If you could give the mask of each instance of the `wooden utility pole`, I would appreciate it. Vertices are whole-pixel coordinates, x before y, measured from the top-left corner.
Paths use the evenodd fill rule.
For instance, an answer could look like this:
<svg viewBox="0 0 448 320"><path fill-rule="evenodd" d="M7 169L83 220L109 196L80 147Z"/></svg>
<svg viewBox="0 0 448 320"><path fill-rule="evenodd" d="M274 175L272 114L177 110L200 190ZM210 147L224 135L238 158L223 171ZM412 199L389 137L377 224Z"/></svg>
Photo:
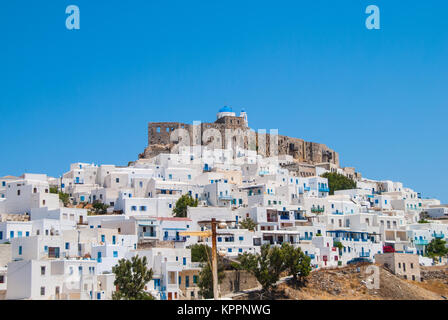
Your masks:
<svg viewBox="0 0 448 320"><path fill-rule="evenodd" d="M216 233L216 229L217 223L215 218L211 218L212 236L212 268L213 284L213 288L214 298L216 301L219 297L218 282L218 267L217 252Z"/></svg>
<svg viewBox="0 0 448 320"><path fill-rule="evenodd" d="M199 221L198 224L202 225L204 224L211 225L211 230L203 231L189 231L180 233L181 236L189 236L208 237L212 237L212 249L211 247L212 254L211 265L212 269L213 291L213 295L215 300L219 299L220 295L219 291L218 272L218 265L217 242L217 225L220 223L215 219L217 218L213 218L209 221ZM225 224L229 223L233 223L236 221L221 221ZM232 234L224 233L220 233L220 235L234 235Z"/></svg>

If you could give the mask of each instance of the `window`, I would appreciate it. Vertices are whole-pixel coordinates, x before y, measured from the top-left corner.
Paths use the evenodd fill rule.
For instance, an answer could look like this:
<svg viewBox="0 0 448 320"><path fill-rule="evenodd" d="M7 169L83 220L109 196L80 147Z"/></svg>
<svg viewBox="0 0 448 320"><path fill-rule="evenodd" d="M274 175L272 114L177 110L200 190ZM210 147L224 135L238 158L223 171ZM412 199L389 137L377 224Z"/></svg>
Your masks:
<svg viewBox="0 0 448 320"><path fill-rule="evenodd" d="M116 183L119 183L120 182L119 178L116 178Z"/></svg>
<svg viewBox="0 0 448 320"><path fill-rule="evenodd" d="M10 238L14 238L14 231L10 231Z"/></svg>
<svg viewBox="0 0 448 320"><path fill-rule="evenodd" d="M26 237L29 237L30 233L29 231L26 231Z"/></svg>
<svg viewBox="0 0 448 320"><path fill-rule="evenodd" d="M70 249L70 243L68 242L65 243L65 248L66 250Z"/></svg>
<svg viewBox="0 0 448 320"><path fill-rule="evenodd" d="M3 238L3 233L4 232L0 231L0 240L4 239Z"/></svg>
<svg viewBox="0 0 448 320"><path fill-rule="evenodd" d="M79 274L82 274L83 272L83 267L81 266L79 266L78 269Z"/></svg>
<svg viewBox="0 0 448 320"><path fill-rule="evenodd" d="M18 254L21 255L22 255L22 246L19 246L18 250Z"/></svg>
<svg viewBox="0 0 448 320"><path fill-rule="evenodd" d="M17 190L17 195L20 196L20 190Z"/></svg>
<svg viewBox="0 0 448 320"><path fill-rule="evenodd" d="M136 206L132 206L131 209L131 211L137 211L137 207Z"/></svg>
<svg viewBox="0 0 448 320"><path fill-rule="evenodd" d="M4 276L2 275L0 275L0 283L4 283Z"/></svg>
<svg viewBox="0 0 448 320"><path fill-rule="evenodd" d="M46 269L46 267L45 266L41 266L41 275L45 275Z"/></svg>
<svg viewBox="0 0 448 320"><path fill-rule="evenodd" d="M198 280L198 276L197 275L193 275L193 283L196 284L197 284Z"/></svg>
<svg viewBox="0 0 448 320"><path fill-rule="evenodd" d="M243 241L244 239L243 235L242 237L241 235L239 238L239 241Z"/></svg>
<svg viewBox="0 0 448 320"><path fill-rule="evenodd" d="M45 295L45 287L41 287L40 289L40 293L42 297L43 296Z"/></svg>
<svg viewBox="0 0 448 320"><path fill-rule="evenodd" d="M113 251L113 257L116 258L118 257L118 252L117 251Z"/></svg>

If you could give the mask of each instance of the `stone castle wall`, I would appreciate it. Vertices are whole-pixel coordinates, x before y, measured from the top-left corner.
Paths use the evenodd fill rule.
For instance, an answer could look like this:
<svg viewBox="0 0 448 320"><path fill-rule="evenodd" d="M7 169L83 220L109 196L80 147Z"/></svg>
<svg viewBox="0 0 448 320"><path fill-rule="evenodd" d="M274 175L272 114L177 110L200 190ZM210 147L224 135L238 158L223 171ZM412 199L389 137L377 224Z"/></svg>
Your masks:
<svg viewBox="0 0 448 320"><path fill-rule="evenodd" d="M164 153L177 152L179 147L183 145L207 145L212 148L226 149L236 145L251 150L256 150L260 153L261 149L265 151L266 156L271 156L271 137L270 133L262 134L254 131L247 127L242 117L225 116L212 123L202 123L200 125L194 125L177 122L153 122L148 124L148 146L145 150L139 157L144 159L151 158L160 153ZM291 155L297 162L313 164L322 163L331 163L339 166L339 154L322 143L307 142L302 139L278 135L278 155Z"/></svg>

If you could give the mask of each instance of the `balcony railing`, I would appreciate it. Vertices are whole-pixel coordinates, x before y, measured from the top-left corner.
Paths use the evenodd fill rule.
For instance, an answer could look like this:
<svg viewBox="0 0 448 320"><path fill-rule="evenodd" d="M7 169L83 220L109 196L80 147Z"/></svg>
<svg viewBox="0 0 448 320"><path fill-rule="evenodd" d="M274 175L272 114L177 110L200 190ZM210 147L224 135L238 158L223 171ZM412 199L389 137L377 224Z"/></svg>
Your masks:
<svg viewBox="0 0 448 320"><path fill-rule="evenodd" d="M231 196L219 196L218 199L221 200L233 200L233 197Z"/></svg>
<svg viewBox="0 0 448 320"><path fill-rule="evenodd" d="M369 257L370 255L370 253L368 252L363 252L361 253L360 253L359 257Z"/></svg>
<svg viewBox="0 0 448 320"><path fill-rule="evenodd" d="M319 188L319 192L330 192L330 189L328 188Z"/></svg>
<svg viewBox="0 0 448 320"><path fill-rule="evenodd" d="M308 241L312 240L312 237L310 236L306 236L302 237L299 237L299 240L301 240L304 241L302 240Z"/></svg>
<svg viewBox="0 0 448 320"><path fill-rule="evenodd" d="M289 215L286 216L285 214L285 216L281 215L280 218L282 220L290 220L290 219Z"/></svg>
<svg viewBox="0 0 448 320"><path fill-rule="evenodd" d="M417 245L428 245L429 243L429 241L428 240L420 239L416 239L418 240L414 240L414 244Z"/></svg>
<svg viewBox="0 0 448 320"><path fill-rule="evenodd" d="M164 236L163 240L166 241L172 241L181 242L185 242L187 238L184 236Z"/></svg>
<svg viewBox="0 0 448 320"><path fill-rule="evenodd" d="M311 212L314 213L322 213L326 210L323 208L311 208Z"/></svg>
<svg viewBox="0 0 448 320"><path fill-rule="evenodd" d="M156 237L156 233L154 232L140 232L140 237Z"/></svg>

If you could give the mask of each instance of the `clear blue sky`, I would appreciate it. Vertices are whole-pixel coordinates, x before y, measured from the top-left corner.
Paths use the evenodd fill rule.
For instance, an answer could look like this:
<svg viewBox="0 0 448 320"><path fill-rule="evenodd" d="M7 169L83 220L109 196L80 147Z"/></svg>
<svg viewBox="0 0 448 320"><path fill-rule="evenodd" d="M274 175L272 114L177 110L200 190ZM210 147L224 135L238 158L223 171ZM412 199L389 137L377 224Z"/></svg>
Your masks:
<svg viewBox="0 0 448 320"><path fill-rule="evenodd" d="M58 176L68 169L70 163L77 161L124 165L144 150L147 140L147 121L214 121L218 108L227 104L238 110L245 106L252 128L278 128L280 133L326 144L339 152L342 165L356 167L365 177L401 181L428 197L437 197L448 203L447 179L448 175L448 110L448 1L357 0L269 1L168 1L60 0L56 1L3 1L0 5L0 117L1 141L0 175L34 172ZM71 32L65 28L65 7L71 4L79 5L81 13L81 30ZM378 5L381 11L381 31L365 29L365 8L370 4Z"/></svg>

